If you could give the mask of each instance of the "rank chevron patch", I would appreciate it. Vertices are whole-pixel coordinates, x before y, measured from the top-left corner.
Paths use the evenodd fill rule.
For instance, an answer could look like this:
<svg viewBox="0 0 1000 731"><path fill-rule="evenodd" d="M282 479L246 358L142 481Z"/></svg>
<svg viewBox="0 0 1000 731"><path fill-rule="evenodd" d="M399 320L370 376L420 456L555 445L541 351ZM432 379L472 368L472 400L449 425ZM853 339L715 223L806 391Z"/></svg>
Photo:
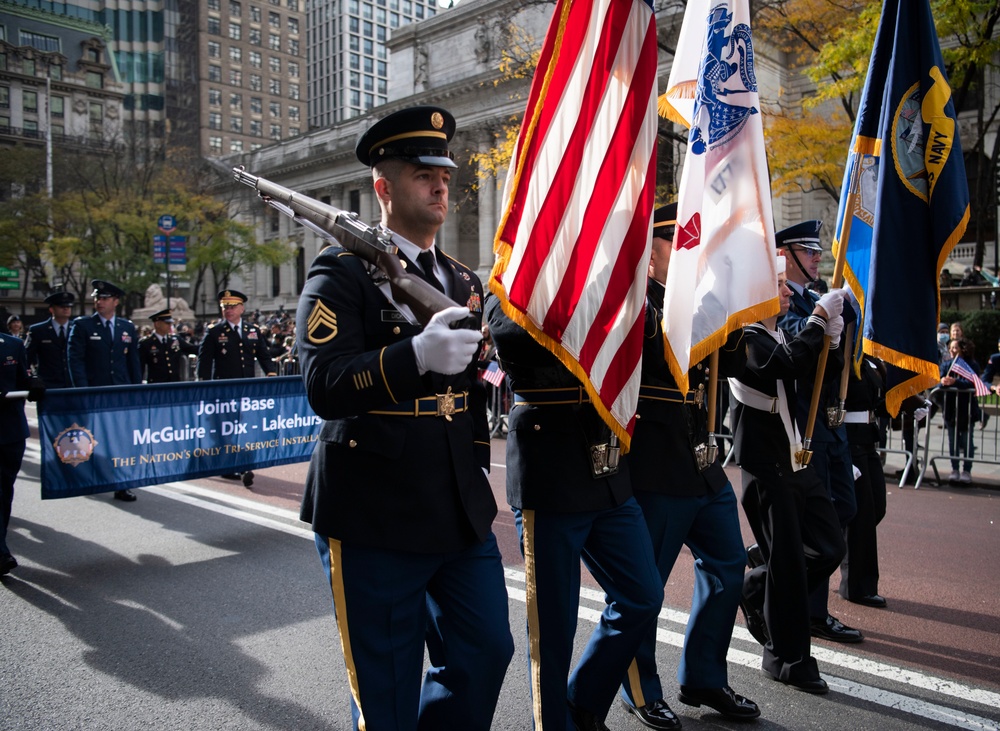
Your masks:
<svg viewBox="0 0 1000 731"><path fill-rule="evenodd" d="M308 330L307 334L310 342L317 345L323 344L333 339L338 334L337 319L335 313L328 308L321 300L317 300L313 309L308 318L307 324Z"/></svg>

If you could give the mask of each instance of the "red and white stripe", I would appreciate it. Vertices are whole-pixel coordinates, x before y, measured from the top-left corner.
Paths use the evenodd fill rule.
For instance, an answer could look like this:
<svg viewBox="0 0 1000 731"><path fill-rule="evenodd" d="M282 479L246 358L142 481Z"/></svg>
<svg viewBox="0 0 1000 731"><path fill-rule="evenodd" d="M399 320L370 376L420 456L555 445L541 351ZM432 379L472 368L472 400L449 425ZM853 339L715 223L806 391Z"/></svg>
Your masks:
<svg viewBox="0 0 1000 731"><path fill-rule="evenodd" d="M580 378L605 420L627 445L638 397L643 315L655 181L657 60L655 23L651 6L642 0L559 0L550 25L536 72L505 190L506 209L496 241L497 260L489 286L501 298L505 312L523 326Z"/></svg>

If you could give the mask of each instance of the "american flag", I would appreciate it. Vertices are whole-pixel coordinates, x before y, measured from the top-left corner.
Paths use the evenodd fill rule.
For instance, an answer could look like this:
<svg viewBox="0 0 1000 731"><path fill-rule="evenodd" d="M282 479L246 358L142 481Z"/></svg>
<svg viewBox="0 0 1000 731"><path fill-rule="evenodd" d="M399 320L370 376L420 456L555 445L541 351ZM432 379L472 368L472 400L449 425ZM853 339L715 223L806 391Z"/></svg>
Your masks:
<svg viewBox="0 0 1000 731"><path fill-rule="evenodd" d="M990 387L982 381L982 380L959 355L953 362L949 370L951 374L956 375L971 383L974 386L976 397L986 396L991 393Z"/></svg>
<svg viewBox="0 0 1000 731"><path fill-rule="evenodd" d="M657 57L656 30L651 3L640 0L558 0L543 46L505 187L505 211L496 239L497 260L490 279L490 288L500 299L505 313L553 353L580 379L602 417L627 448L637 406L642 340L642 328L653 202L655 192Z"/></svg>
<svg viewBox="0 0 1000 731"><path fill-rule="evenodd" d="M676 233L667 276L663 324L668 364L681 390L687 388L687 370L723 345L729 333L744 325L776 314L779 308L770 189L756 77L748 0L733 0L726 5L715 0L688 0L667 89L660 101L660 114L689 128L689 142L679 187Z"/></svg>
<svg viewBox="0 0 1000 731"><path fill-rule="evenodd" d="M505 377L505 372L501 369L496 361L491 361L488 365L486 369L481 372L481 379L499 388L502 384Z"/></svg>

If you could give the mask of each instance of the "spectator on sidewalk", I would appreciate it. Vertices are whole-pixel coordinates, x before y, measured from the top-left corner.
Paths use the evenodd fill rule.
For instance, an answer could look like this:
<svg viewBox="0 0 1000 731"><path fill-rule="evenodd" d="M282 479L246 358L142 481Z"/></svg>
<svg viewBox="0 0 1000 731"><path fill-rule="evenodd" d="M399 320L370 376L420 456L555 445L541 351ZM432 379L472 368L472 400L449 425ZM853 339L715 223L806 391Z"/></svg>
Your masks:
<svg viewBox="0 0 1000 731"><path fill-rule="evenodd" d="M940 384L949 390L943 393L943 407L945 427L948 435L952 469L948 479L950 484L970 484L972 464L975 452L972 425L980 420L980 410L974 394L969 392L975 388L974 382L954 370L959 358L971 369L973 379L981 370L971 353L971 343L964 339L952 339L949 344L950 359L940 366L941 378ZM960 473L959 455L964 455L964 462Z"/></svg>

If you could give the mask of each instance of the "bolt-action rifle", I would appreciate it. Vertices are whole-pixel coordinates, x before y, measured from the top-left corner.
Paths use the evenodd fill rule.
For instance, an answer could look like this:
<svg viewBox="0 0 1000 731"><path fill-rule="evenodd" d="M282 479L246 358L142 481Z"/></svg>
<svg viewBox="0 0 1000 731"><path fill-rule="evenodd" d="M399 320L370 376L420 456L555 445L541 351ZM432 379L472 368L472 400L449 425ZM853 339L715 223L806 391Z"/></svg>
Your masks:
<svg viewBox="0 0 1000 731"><path fill-rule="evenodd" d="M232 168L235 180L256 190L263 202L324 238L341 246L377 268L388 281L393 298L398 302L407 305L421 325L426 325L435 313L457 304L422 278L406 271L397 253L397 248L392 242L393 232L381 226L371 226L361 221L356 213L341 210L263 178L248 173L243 166ZM468 318L452 323L451 327L479 328L471 314Z"/></svg>

